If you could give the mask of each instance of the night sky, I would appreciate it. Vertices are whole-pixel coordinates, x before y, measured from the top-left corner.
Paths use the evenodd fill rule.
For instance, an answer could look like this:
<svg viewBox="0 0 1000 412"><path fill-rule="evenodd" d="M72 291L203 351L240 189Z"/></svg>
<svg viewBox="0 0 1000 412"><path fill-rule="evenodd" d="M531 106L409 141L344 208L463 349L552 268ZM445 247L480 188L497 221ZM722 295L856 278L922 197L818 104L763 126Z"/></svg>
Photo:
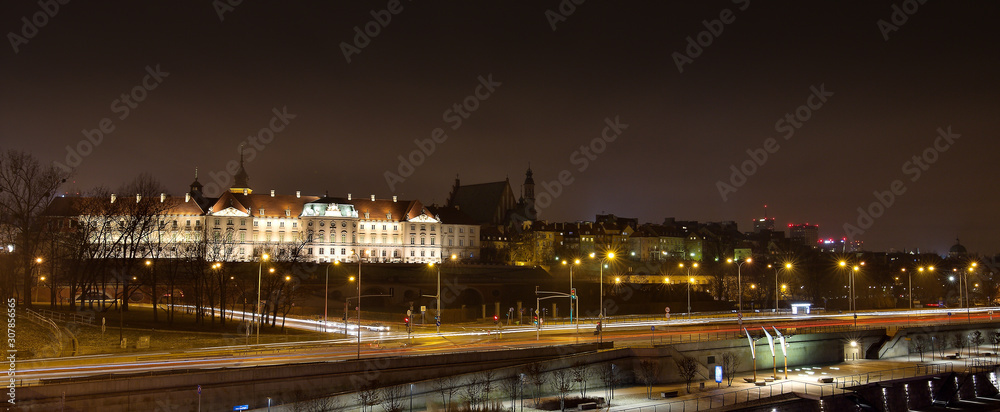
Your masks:
<svg viewBox="0 0 1000 412"><path fill-rule="evenodd" d="M708 1L668 2L586 1L570 10L571 1L244 2L232 7L221 1L51 2L59 9L49 18L38 1L6 1L0 18L6 41L0 51L0 137L4 147L30 151L42 160L76 167L68 192L117 186L144 171L152 174L175 194L184 193L196 167L208 188L237 157L240 143L255 135L247 167L254 190L293 193L415 198L427 203L444 203L457 174L464 185L509 179L518 193L530 161L538 192L553 195L540 218L558 221L591 220L602 211L658 224L666 217L707 221L735 220L745 232L766 205L780 227L792 223L819 223L821 237L845 237L845 222L857 226L867 248L946 252L957 236L972 252L998 253L997 189L994 166L998 145L999 3L990 1L830 1L818 2ZM441 140L402 181L387 182L386 172L400 174L400 162L433 136ZM83 131L99 129L106 117L104 139L89 145ZM760 165L743 165L767 147L772 150ZM879 217L858 223L860 206ZM366 25L378 35L354 42ZM734 179L730 165L753 172ZM628 128L604 132L615 118ZM573 183L555 188L562 170ZM22 17L44 23L25 28Z"/></svg>

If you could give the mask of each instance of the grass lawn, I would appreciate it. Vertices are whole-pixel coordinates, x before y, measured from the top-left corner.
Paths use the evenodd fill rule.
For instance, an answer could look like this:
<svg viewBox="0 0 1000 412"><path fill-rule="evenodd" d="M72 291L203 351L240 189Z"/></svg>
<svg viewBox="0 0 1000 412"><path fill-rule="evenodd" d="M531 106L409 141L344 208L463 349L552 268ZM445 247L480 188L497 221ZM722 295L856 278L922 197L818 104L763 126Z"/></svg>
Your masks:
<svg viewBox="0 0 1000 412"><path fill-rule="evenodd" d="M237 316L230 320L228 315L224 325L220 324L220 319L216 316L214 323L207 316L202 323L197 323L194 315L178 308L175 312L173 322L168 322L166 309L159 308L159 322L152 321L153 309L149 307L132 306L123 314L113 308L102 312L96 305L94 310L77 311L64 307L55 311L59 312L85 314L93 314L95 321L93 325L70 322L61 323L76 337L79 344L77 355L175 350L222 346L243 345L247 343L249 324ZM260 328L260 343L307 341L337 338L343 335L310 332L281 327L280 315L274 327L267 325ZM136 345L142 337L149 337L149 347L140 349ZM249 342L255 342L256 328L249 331ZM128 346L124 349L120 347L120 337L126 340ZM102 319L105 327L102 333Z"/></svg>

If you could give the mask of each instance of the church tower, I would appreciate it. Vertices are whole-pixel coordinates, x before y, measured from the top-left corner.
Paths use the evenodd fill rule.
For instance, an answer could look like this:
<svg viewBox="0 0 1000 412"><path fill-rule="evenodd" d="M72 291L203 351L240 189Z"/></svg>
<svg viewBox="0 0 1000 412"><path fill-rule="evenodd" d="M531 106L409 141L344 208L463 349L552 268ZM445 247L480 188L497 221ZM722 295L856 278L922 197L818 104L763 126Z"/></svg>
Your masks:
<svg viewBox="0 0 1000 412"><path fill-rule="evenodd" d="M249 185L249 177L244 167L244 155L243 146L241 143L240 150L240 163L239 168L234 177L234 183L230 190L231 193L242 194L249 194L253 192Z"/></svg>
<svg viewBox="0 0 1000 412"><path fill-rule="evenodd" d="M202 196L203 185L199 182L198 177L198 170L196 167L195 172L194 181L190 185L190 189L189 193L193 197L198 197Z"/></svg>
<svg viewBox="0 0 1000 412"><path fill-rule="evenodd" d="M526 177L523 184L523 198L530 204L534 204L535 196L533 174L529 163L529 166L526 172Z"/></svg>

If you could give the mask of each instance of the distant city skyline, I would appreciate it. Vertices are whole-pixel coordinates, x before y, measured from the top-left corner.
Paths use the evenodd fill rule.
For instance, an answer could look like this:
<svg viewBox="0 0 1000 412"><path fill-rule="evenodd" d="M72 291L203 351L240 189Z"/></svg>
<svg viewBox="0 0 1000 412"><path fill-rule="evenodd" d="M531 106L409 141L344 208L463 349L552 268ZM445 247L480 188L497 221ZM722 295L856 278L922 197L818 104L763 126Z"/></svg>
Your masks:
<svg viewBox="0 0 1000 412"><path fill-rule="evenodd" d="M972 252L990 255L1000 252L996 206L1000 200L989 168L999 147L997 122L1000 58L994 51L1000 36L991 26L1000 4L980 1L905 5L903 1L839 2L835 4L769 3L739 0L689 3L601 2L459 3L402 2L255 4L218 7L214 3L164 4L112 1L97 5L69 3L43 9L37 1L14 1L0 13L0 27L8 41L0 52L0 135L5 147L29 151L45 162L75 170L67 191L116 186L148 171L176 195L184 192L197 170L205 186L228 174L244 144L253 188L288 193L394 196L443 205L456 174L466 185L509 179L516 194L530 162L538 192L553 198L540 217L550 221L588 220L603 212L657 223L668 217L702 221L734 221L747 233L766 205L778 228L808 222L819 226L819 238L856 237L870 250L916 250L945 254L957 237Z"/></svg>

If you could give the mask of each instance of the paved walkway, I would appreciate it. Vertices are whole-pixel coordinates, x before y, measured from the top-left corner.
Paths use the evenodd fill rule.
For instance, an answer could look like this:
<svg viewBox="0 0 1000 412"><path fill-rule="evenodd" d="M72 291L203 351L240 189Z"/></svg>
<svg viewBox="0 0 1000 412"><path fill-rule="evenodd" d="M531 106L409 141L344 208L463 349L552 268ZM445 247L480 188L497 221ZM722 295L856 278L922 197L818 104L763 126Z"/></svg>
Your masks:
<svg viewBox="0 0 1000 412"><path fill-rule="evenodd" d="M862 384L872 382L932 374L936 371L966 370L967 358L948 360L932 359L927 355L922 363L918 356L902 357L879 360L854 360L831 365L820 365L789 368L787 380L782 369L778 369L778 379L760 386L743 381L744 377L753 379L753 372L741 372L729 387L725 379L721 385L714 382L694 381L689 393L684 383L653 385L653 399L647 398L645 386L633 386L616 389L609 411L654 412L704 410L792 392L819 396L842 392L832 383L820 383L819 378L839 378ZM588 397L606 396L605 387L588 389ZM772 377L773 369L762 369L757 371L758 380ZM659 393L677 391L681 396L669 399L662 399ZM541 410L532 408L533 402L526 398L523 410L533 412ZM997 361L997 357L984 357L976 359Z"/></svg>

